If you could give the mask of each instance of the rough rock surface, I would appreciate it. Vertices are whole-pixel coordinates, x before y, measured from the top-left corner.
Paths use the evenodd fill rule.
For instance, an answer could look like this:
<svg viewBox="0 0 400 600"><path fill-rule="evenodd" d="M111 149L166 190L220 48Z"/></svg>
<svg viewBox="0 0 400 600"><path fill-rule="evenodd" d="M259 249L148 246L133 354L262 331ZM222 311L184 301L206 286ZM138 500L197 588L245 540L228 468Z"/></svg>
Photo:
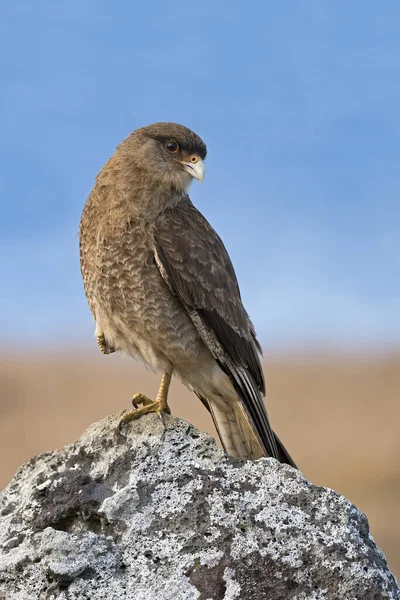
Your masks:
<svg viewBox="0 0 400 600"><path fill-rule="evenodd" d="M21 467L0 498L0 599L15 600L114 600L133 599L137 600L332 599L371 600L400 598L400 593L383 554L371 537L366 517L344 498L331 490L311 485L301 473L272 459L249 462L227 458L208 435L199 432L185 422L166 416L166 429L156 415L149 415L117 432L118 416L108 418L91 426L78 442L58 452L46 453L29 461Z"/></svg>

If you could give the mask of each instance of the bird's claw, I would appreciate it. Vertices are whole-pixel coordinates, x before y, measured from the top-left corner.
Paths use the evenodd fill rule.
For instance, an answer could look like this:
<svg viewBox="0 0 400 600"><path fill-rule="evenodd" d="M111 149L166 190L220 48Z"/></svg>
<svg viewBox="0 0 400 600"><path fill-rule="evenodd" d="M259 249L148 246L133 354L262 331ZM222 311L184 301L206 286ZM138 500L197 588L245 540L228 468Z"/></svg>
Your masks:
<svg viewBox="0 0 400 600"><path fill-rule="evenodd" d="M97 336L97 343L100 350L103 354L110 354L114 352L115 352L115 348L110 345L107 341L103 333L102 333Z"/></svg>
<svg viewBox="0 0 400 600"><path fill-rule="evenodd" d="M165 399L161 399L153 401L143 394L138 393L133 396L132 401L135 410L127 411L122 416L118 427L120 431L123 425L137 419L146 414L156 413L159 417L165 426L163 418L164 413L171 414L170 409ZM139 404L143 405L139 408Z"/></svg>
<svg viewBox="0 0 400 600"><path fill-rule="evenodd" d="M135 393L131 401L134 408L137 409L139 408L139 405L148 406L154 403L155 402L145 395L141 393Z"/></svg>

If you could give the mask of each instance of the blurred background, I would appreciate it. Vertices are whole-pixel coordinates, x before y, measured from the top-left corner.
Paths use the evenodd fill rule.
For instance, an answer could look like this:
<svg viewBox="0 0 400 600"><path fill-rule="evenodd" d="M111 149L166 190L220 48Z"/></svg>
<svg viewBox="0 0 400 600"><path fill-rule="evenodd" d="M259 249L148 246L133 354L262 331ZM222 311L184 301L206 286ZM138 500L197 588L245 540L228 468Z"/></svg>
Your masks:
<svg viewBox="0 0 400 600"><path fill-rule="evenodd" d="M0 243L0 486L5 486L21 463L33 455L72 442L94 420L129 407L133 392L156 393L158 378L119 356L102 357L97 348L80 278L77 234L81 210L99 169L131 130L155 121L176 121L191 127L207 142L209 150L204 184L192 187L191 198L221 235L236 267L244 301L263 343L268 390L268 405L273 425L310 481L341 491L367 514L375 540L383 548L393 572L400 575L400 434L399 202L400 4L390 0L380 7L373 1L280 3L203 0L195 3L74 0L65 1L3 3L0 27L0 174L1 196ZM175 414L212 433L212 424L196 397L174 382L172 404Z"/></svg>

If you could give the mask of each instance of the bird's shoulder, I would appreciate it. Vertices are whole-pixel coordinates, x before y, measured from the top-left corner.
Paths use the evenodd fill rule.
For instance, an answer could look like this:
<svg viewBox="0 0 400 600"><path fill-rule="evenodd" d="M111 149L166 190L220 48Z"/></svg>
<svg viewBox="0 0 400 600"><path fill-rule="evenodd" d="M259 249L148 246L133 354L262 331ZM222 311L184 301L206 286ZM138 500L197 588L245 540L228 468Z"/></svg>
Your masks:
<svg viewBox="0 0 400 600"><path fill-rule="evenodd" d="M155 241L163 248L172 264L189 270L194 269L197 277L203 272L204 277L202 281L206 285L209 280L214 286L217 281L229 287L234 296L240 298L240 292L234 268L228 252L221 238L201 212L194 206L189 197L185 197L182 201L172 208L162 212L155 221Z"/></svg>

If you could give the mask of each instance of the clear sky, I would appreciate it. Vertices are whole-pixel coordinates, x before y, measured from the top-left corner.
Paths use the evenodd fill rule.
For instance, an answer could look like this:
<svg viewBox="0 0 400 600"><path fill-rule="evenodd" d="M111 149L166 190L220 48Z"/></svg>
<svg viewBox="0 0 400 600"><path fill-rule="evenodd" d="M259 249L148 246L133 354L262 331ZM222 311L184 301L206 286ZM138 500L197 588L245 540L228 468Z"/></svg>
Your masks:
<svg viewBox="0 0 400 600"><path fill-rule="evenodd" d="M310 344L352 344L370 348L398 344L400 333L399 231L400 227L400 5L398 1L341 0L292 2L202 0L195 2L155 0L148 2L88 0L23 0L3 3L0 25L0 174L1 196L0 241L0 321L2 340L13 343L58 344L90 339L93 327L80 280L77 234L81 210L97 173L117 145L132 129L156 121L173 120L193 128L208 144L207 174L201 186L193 184L191 198L222 236L236 267L245 304L264 343L270 347Z"/></svg>

